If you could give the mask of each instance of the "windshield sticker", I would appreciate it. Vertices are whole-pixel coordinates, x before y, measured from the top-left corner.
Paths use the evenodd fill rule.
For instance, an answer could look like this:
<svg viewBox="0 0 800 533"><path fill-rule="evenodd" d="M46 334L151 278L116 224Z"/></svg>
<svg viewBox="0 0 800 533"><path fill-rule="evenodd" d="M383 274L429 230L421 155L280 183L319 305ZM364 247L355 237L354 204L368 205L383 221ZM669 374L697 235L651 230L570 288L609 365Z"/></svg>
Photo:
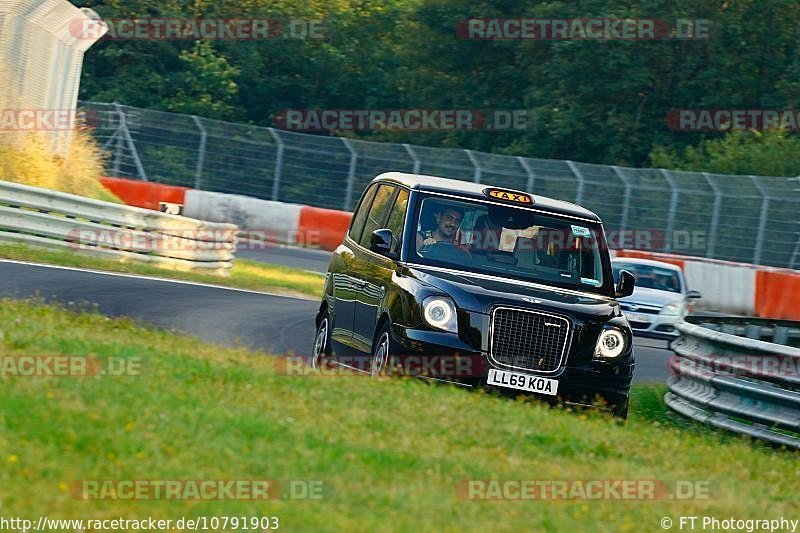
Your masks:
<svg viewBox="0 0 800 533"><path fill-rule="evenodd" d="M598 287L602 285L600 281L595 279L589 278L585 278L581 277L581 283L593 286Z"/></svg>
<svg viewBox="0 0 800 533"><path fill-rule="evenodd" d="M589 228L581 226L571 225L572 232L575 236L582 237L591 237L591 233Z"/></svg>

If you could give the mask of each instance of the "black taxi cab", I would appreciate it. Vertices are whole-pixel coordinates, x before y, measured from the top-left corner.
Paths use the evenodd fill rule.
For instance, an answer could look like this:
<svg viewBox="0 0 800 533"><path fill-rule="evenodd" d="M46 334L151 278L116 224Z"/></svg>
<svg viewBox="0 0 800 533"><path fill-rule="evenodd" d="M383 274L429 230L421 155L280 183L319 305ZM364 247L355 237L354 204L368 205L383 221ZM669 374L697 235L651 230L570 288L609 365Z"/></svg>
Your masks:
<svg viewBox="0 0 800 533"><path fill-rule="evenodd" d="M326 276L324 295L317 313L312 365L334 364L376 375L388 373L397 365L413 362L420 376L472 387L486 387L515 394L527 393L560 403L601 407L625 418L634 365L631 329L616 300L633 293L634 277L624 270L615 284L601 219L596 214L577 205L500 187L441 178L392 172L378 176L365 189L343 242L334 252Z"/></svg>

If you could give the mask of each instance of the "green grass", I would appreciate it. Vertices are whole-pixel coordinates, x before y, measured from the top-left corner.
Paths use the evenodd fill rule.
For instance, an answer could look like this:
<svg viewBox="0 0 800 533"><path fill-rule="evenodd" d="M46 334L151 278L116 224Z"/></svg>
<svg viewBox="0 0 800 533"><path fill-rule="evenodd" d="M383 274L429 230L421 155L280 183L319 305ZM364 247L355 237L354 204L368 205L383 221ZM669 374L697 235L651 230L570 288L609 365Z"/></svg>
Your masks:
<svg viewBox="0 0 800 533"><path fill-rule="evenodd" d="M798 517L799 455L710 430L666 413L662 400L664 386L634 388L629 421L625 426L604 416L551 409L536 402L521 402L446 386L428 385L418 380L279 376L266 354L216 347L191 339L88 313L77 313L36 303L0 301L0 352L4 355L55 355L141 357L141 375L121 377L0 378L0 515L28 517L115 518L275 515L286 531L460 530L655 531L663 515L675 519L682 515L752 518ZM325 499L315 501L78 501L69 496L70 483L84 479L279 479L322 480L325 484ZM711 499L689 501L468 501L457 498L454 485L463 479L643 479L712 481Z"/></svg>
<svg viewBox="0 0 800 533"><path fill-rule="evenodd" d="M243 259L236 259L229 277L224 277L196 272L178 271L147 264L117 261L71 251L54 250L12 243L0 243L0 258L106 271L183 280L254 290L280 293L290 295L300 295L318 298L322 295L324 280L322 276L294 268L269 264Z"/></svg>

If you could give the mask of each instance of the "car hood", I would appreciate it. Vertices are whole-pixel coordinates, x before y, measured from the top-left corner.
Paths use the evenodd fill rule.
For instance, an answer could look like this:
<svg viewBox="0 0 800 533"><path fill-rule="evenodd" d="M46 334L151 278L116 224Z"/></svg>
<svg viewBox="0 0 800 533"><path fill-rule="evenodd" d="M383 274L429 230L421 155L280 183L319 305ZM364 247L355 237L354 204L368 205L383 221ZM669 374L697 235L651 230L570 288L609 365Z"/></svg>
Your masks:
<svg viewBox="0 0 800 533"><path fill-rule="evenodd" d="M488 313L491 308L497 305L507 305L545 310L586 318L593 317L609 318L620 315L619 305L614 299L600 295L529 284L496 278L480 277L468 274L449 272L417 265L408 265L407 274L426 284L433 286L452 297L460 308L475 312Z"/></svg>
<svg viewBox="0 0 800 533"><path fill-rule="evenodd" d="M644 305L658 307L662 307L670 303L677 302L682 302L684 298L683 294L667 291L643 287L635 287L633 294L629 297L621 298L619 301L623 303Z"/></svg>

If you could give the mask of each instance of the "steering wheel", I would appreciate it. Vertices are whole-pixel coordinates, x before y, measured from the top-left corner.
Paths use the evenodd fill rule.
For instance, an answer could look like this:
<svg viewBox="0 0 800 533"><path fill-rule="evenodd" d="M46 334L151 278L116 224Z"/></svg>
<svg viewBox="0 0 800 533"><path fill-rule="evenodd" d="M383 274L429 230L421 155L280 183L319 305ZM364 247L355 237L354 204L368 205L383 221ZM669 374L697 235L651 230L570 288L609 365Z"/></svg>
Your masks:
<svg viewBox="0 0 800 533"><path fill-rule="evenodd" d="M470 259L469 253L458 247L454 243L446 241L437 241L436 243L423 246L417 253L424 258L436 259L448 261L459 262Z"/></svg>

